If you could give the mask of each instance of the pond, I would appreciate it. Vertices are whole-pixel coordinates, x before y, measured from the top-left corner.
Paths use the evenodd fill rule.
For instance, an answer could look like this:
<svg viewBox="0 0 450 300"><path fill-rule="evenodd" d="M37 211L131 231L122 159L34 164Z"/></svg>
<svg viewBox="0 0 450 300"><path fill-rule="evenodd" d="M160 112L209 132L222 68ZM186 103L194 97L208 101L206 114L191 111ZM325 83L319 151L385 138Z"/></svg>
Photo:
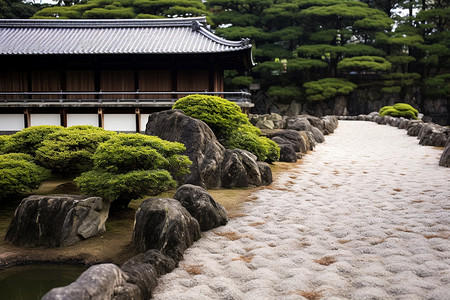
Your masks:
<svg viewBox="0 0 450 300"><path fill-rule="evenodd" d="M81 273L85 271L88 267L84 266L74 265L48 264L39 264L35 265L29 265L12 267L0 271L0 300L30 300L39 299L53 288L67 285L76 280Z"/></svg>

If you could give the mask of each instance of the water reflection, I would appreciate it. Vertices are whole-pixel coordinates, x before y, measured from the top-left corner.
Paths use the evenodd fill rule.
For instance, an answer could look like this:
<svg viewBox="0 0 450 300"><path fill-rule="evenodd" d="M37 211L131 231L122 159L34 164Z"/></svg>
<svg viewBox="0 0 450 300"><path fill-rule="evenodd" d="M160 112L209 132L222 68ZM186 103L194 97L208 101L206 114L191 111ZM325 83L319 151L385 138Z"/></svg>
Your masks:
<svg viewBox="0 0 450 300"><path fill-rule="evenodd" d="M83 266L71 265L43 264L36 265L31 265L11 267L0 271L0 300L30 300L39 299L53 288L67 285L76 280L81 273L85 271L88 267Z"/></svg>

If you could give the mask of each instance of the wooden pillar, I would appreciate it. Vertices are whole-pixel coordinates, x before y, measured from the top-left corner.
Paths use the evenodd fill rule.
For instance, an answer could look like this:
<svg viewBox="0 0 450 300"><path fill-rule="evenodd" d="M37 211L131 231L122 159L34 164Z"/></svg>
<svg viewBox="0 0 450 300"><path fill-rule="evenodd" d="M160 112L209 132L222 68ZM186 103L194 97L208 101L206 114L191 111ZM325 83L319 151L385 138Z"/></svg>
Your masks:
<svg viewBox="0 0 450 300"><path fill-rule="evenodd" d="M24 110L24 127L27 128L31 126L31 120L30 109L26 108Z"/></svg>
<svg viewBox="0 0 450 300"><path fill-rule="evenodd" d="M136 132L139 133L140 133L141 129L141 112L140 108L136 108L135 110L136 124Z"/></svg>
<svg viewBox="0 0 450 300"><path fill-rule="evenodd" d="M103 108L98 108L98 127L103 128L104 128L104 112Z"/></svg>
<svg viewBox="0 0 450 300"><path fill-rule="evenodd" d="M66 108L62 108L60 111L60 122L61 126L66 127L67 127L67 110Z"/></svg>

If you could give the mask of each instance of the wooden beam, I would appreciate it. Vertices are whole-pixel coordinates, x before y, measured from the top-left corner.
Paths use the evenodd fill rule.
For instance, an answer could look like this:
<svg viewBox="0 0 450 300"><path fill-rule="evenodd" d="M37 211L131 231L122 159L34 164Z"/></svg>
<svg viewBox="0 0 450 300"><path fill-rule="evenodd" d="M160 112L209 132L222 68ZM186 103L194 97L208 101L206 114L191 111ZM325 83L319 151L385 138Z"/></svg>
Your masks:
<svg viewBox="0 0 450 300"><path fill-rule="evenodd" d="M104 128L104 112L103 108L98 108L98 127L103 128Z"/></svg>
<svg viewBox="0 0 450 300"><path fill-rule="evenodd" d="M67 110L66 108L62 108L60 111L60 122L61 126L66 127L67 127Z"/></svg>
<svg viewBox="0 0 450 300"><path fill-rule="evenodd" d="M136 132L139 133L140 133L141 129L141 110L140 108L136 108L135 110L136 122Z"/></svg>
<svg viewBox="0 0 450 300"><path fill-rule="evenodd" d="M26 108L24 110L24 127L27 128L31 126L31 120L30 109Z"/></svg>

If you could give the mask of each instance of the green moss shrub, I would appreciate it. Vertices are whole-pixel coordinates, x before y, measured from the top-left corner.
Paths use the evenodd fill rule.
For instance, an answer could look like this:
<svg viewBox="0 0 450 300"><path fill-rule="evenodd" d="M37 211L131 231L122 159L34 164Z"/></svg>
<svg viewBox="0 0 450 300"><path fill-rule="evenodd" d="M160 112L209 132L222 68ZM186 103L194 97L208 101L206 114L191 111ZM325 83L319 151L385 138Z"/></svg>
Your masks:
<svg viewBox="0 0 450 300"><path fill-rule="evenodd" d="M127 207L130 201L144 195L154 195L177 186L177 180L181 180L182 176L189 172L189 166L193 163L183 153L186 149L181 143L165 141L157 137L138 134L129 134L119 133L98 146L93 156L94 169L83 173L75 179L79 189L85 193L100 196L112 202L114 206Z"/></svg>
<svg viewBox="0 0 450 300"><path fill-rule="evenodd" d="M61 130L65 128L61 126L42 125L40 126L34 126L26 128L10 136L3 145L3 151L6 153L25 153L30 154L34 156L36 151L41 145L43 141L47 139L48 135Z"/></svg>
<svg viewBox="0 0 450 300"><path fill-rule="evenodd" d="M6 154L0 155L0 202L5 202L9 200L14 200L23 195L30 192L35 189L37 189L44 180L48 179L50 172L44 168L33 163L31 155L22 153L10 153Z"/></svg>
<svg viewBox="0 0 450 300"><path fill-rule="evenodd" d="M5 153L4 149L4 145L6 144L10 137L9 135L0 135L0 154L1 154Z"/></svg>
<svg viewBox="0 0 450 300"><path fill-rule="evenodd" d="M385 106L381 108L379 112L380 116L385 116L387 115L395 117L402 117L410 119L417 119L418 115L418 110L414 108L410 105L405 103L396 103L395 105L391 106Z"/></svg>
<svg viewBox="0 0 450 300"><path fill-rule="evenodd" d="M190 95L180 99L174 104L172 108L182 110L185 114L197 119L201 120L207 124L213 131L219 139L226 138L227 135L237 130L242 125L246 125L250 124L246 115L242 112L240 107L234 103L220 97L207 95Z"/></svg>
<svg viewBox="0 0 450 300"><path fill-rule="evenodd" d="M280 154L280 149L276 143L268 138L260 135L261 133L258 128L253 126L243 125L236 131L230 134L230 135L226 141L225 146L230 149L244 149L251 152L257 156L258 160L268 162L270 163L279 160ZM254 130L252 127L256 128L258 130Z"/></svg>
<svg viewBox="0 0 450 300"><path fill-rule="evenodd" d="M108 140L117 134L114 132L105 130L98 127L84 125L82 126L75 126L59 130L47 135L46 139L42 142L40 147L35 152L37 163L51 170L56 174L69 175L77 175L85 171L92 169L94 165L93 160L93 156L99 144Z"/></svg>
<svg viewBox="0 0 450 300"><path fill-rule="evenodd" d="M181 110L187 115L205 122L213 131L223 145L228 148L232 149L237 148L249 151L256 155L260 161L273 162L279 159L280 150L277 144L265 137L261 136L261 131L250 123L246 115L242 112L240 107L234 103L222 98L216 96L202 95L190 95L180 99L174 104L173 109L177 109Z"/></svg>
<svg viewBox="0 0 450 300"><path fill-rule="evenodd" d="M136 199L144 195L155 195L159 193L176 187L176 181L173 180L169 172L165 170L137 170L122 174L118 174L97 170L92 170L84 173L75 179L76 184L80 190L87 194L99 196L112 202L113 207L127 207L132 199Z"/></svg>

